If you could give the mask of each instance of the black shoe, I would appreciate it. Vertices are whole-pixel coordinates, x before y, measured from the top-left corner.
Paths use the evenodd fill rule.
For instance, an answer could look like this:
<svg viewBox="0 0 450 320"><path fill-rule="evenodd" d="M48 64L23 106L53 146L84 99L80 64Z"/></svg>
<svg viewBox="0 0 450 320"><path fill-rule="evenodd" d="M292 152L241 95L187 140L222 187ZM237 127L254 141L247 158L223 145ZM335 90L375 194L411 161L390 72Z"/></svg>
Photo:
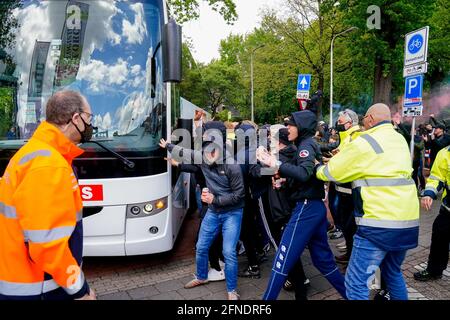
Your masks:
<svg viewBox="0 0 450 320"><path fill-rule="evenodd" d="M418 281L427 281L440 279L442 278L442 274L440 275L434 275L430 273L429 272L429 271L425 269L425 270L414 273L414 279Z"/></svg>
<svg viewBox="0 0 450 320"><path fill-rule="evenodd" d="M377 292L374 297L374 301L387 301L391 300L389 292L386 290L381 290Z"/></svg>
<svg viewBox="0 0 450 320"><path fill-rule="evenodd" d="M259 279L261 276L260 270L259 266L255 265L256 266L249 266L237 275L240 277L252 278Z"/></svg>
<svg viewBox="0 0 450 320"><path fill-rule="evenodd" d="M260 253L262 254L258 254L258 260L259 264L263 264L261 263L268 261L268 258L266 254L264 253Z"/></svg>

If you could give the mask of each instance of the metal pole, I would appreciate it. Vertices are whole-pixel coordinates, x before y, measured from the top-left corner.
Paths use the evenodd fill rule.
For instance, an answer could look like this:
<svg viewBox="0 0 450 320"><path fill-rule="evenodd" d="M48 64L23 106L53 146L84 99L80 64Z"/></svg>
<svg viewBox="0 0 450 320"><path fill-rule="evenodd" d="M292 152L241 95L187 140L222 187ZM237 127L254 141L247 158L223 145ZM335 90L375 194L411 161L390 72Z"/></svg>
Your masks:
<svg viewBox="0 0 450 320"><path fill-rule="evenodd" d="M253 71L253 58L254 50L251 55L251 121L254 122L254 88Z"/></svg>
<svg viewBox="0 0 450 320"><path fill-rule="evenodd" d="M334 41L335 37L333 37L331 44L331 51L330 56L331 60L330 75L330 121L329 128L332 128L333 126L333 49Z"/></svg>
<svg viewBox="0 0 450 320"><path fill-rule="evenodd" d="M358 29L359 28L353 26L344 31L340 33L335 35L332 39L331 45L330 60L331 58L330 75L330 128L333 127L333 50L334 42L337 37L342 35L348 32Z"/></svg>
<svg viewBox="0 0 450 320"><path fill-rule="evenodd" d="M414 115L413 119L411 133L411 135L410 150L412 162L414 159L414 140L415 132L416 118Z"/></svg>

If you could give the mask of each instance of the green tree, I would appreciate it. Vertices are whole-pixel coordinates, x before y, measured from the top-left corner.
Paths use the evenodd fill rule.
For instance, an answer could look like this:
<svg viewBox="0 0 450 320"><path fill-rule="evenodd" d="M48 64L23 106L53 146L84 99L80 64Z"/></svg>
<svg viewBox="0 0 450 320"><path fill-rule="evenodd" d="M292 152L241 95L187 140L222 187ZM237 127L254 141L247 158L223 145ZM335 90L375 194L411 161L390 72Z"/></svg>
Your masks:
<svg viewBox="0 0 450 320"><path fill-rule="evenodd" d="M427 20L431 17L435 6L435 0L361 0L357 1L349 0L341 0L339 8L344 13L346 24L359 27L359 33L352 35L352 52L369 66L374 65L373 74L373 101L390 104L403 93L403 67L404 35L427 24ZM371 29L366 26L368 17L367 10L370 5L377 5L381 10L381 29Z"/></svg>
<svg viewBox="0 0 450 320"><path fill-rule="evenodd" d="M172 12L179 22L182 23L193 19L197 19L200 15L199 8L200 0L167 0L172 10ZM219 12L223 17L228 24L231 24L237 20L236 6L233 0L204 0L210 5L213 10Z"/></svg>
<svg viewBox="0 0 450 320"><path fill-rule="evenodd" d="M20 5L20 1L16 0L4 0L0 2L0 48L9 48L13 43L15 36L13 32L11 32L14 28L18 26L17 18L10 13L16 8Z"/></svg>
<svg viewBox="0 0 450 320"><path fill-rule="evenodd" d="M12 120L13 116L13 89L11 88L0 87L0 138L5 137L7 133L13 124Z"/></svg>
<svg viewBox="0 0 450 320"><path fill-rule="evenodd" d="M450 24L448 20L450 16L450 2L447 0L437 0L434 12L429 22L430 28L429 61L429 68L427 78L429 80L432 87L441 83L449 76L450 66Z"/></svg>
<svg viewBox="0 0 450 320"><path fill-rule="evenodd" d="M315 87L323 92L325 91L326 70L330 62L329 57L332 37L346 29L342 22L343 18L342 13L337 9L335 5L339 1L331 0L286 0L286 7L288 11L285 16L288 18L281 18L279 12L272 11L266 12L263 21L263 26L269 29L283 39L288 46L290 56L296 59L297 68L300 73L312 73ZM318 112L319 119L322 117L322 109L319 105Z"/></svg>
<svg viewBox="0 0 450 320"><path fill-rule="evenodd" d="M241 97L237 88L242 88L241 79L241 74L236 66L230 66L219 60L211 62L209 65L202 69L202 80L208 98L208 102L211 112L213 118L216 114L219 107L226 105L233 105L231 106L239 105Z"/></svg>

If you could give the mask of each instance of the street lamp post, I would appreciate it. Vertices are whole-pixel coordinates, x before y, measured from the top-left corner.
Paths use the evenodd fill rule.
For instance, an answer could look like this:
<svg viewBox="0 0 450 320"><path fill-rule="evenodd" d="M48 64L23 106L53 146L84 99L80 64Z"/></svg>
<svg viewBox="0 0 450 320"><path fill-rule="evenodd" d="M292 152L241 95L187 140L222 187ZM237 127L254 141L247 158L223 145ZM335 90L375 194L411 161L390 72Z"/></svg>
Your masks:
<svg viewBox="0 0 450 320"><path fill-rule="evenodd" d="M333 127L333 50L334 42L337 37L354 30L359 29L356 27L352 27L340 33L335 35L332 39L331 46L331 50L330 57L331 61L330 74L330 124L330 128Z"/></svg>
<svg viewBox="0 0 450 320"><path fill-rule="evenodd" d="M255 51L265 46L264 44L253 49L251 53L251 121L254 122L254 74L253 59Z"/></svg>

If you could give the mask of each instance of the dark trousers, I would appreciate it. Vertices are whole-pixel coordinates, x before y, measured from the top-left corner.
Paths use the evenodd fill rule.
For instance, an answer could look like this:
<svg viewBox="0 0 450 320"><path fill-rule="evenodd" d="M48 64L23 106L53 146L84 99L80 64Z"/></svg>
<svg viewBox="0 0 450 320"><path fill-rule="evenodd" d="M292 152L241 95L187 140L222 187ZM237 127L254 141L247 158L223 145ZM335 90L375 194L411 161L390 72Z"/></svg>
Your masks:
<svg viewBox="0 0 450 320"><path fill-rule="evenodd" d="M347 255L350 256L352 251L353 245L353 238L357 230L357 227L354 215L354 204L352 195L340 192L338 192L339 197L338 212L338 216L341 220L340 219L340 223L342 230L346 243L347 251Z"/></svg>
<svg viewBox="0 0 450 320"><path fill-rule="evenodd" d="M441 206L439 214L436 218L433 224L432 231L432 235L430 251L427 270L430 274L435 275L442 275L443 272L447 267L449 256L450 230L450 212L445 208Z"/></svg>
<svg viewBox="0 0 450 320"><path fill-rule="evenodd" d="M422 160L420 159L415 159L413 163L413 172L412 177L414 181L416 184L417 188L425 189L426 184L425 179L422 172Z"/></svg>
<svg viewBox="0 0 450 320"><path fill-rule="evenodd" d="M320 200L305 200L297 203L289 222L284 230L280 244L276 254L269 283L263 298L265 300L272 300L276 299L289 273L297 262L307 245L309 249L314 266L320 271L344 298L346 298L344 280L344 278L338 269L334 259L333 254L328 244L326 209L324 203Z"/></svg>
<svg viewBox="0 0 450 320"><path fill-rule="evenodd" d="M245 205L243 213L242 223L241 228L241 233L240 237L244 244L249 265L254 266L259 265L256 248L258 240L259 234L259 230L256 218L256 214L259 210L258 204L257 200L251 198L247 192L245 199Z"/></svg>
<svg viewBox="0 0 450 320"><path fill-rule="evenodd" d="M338 214L339 196L338 192L335 190L335 186L334 183L330 182L329 186L328 197L328 206L336 228L342 230L342 227L340 221L341 220Z"/></svg>

